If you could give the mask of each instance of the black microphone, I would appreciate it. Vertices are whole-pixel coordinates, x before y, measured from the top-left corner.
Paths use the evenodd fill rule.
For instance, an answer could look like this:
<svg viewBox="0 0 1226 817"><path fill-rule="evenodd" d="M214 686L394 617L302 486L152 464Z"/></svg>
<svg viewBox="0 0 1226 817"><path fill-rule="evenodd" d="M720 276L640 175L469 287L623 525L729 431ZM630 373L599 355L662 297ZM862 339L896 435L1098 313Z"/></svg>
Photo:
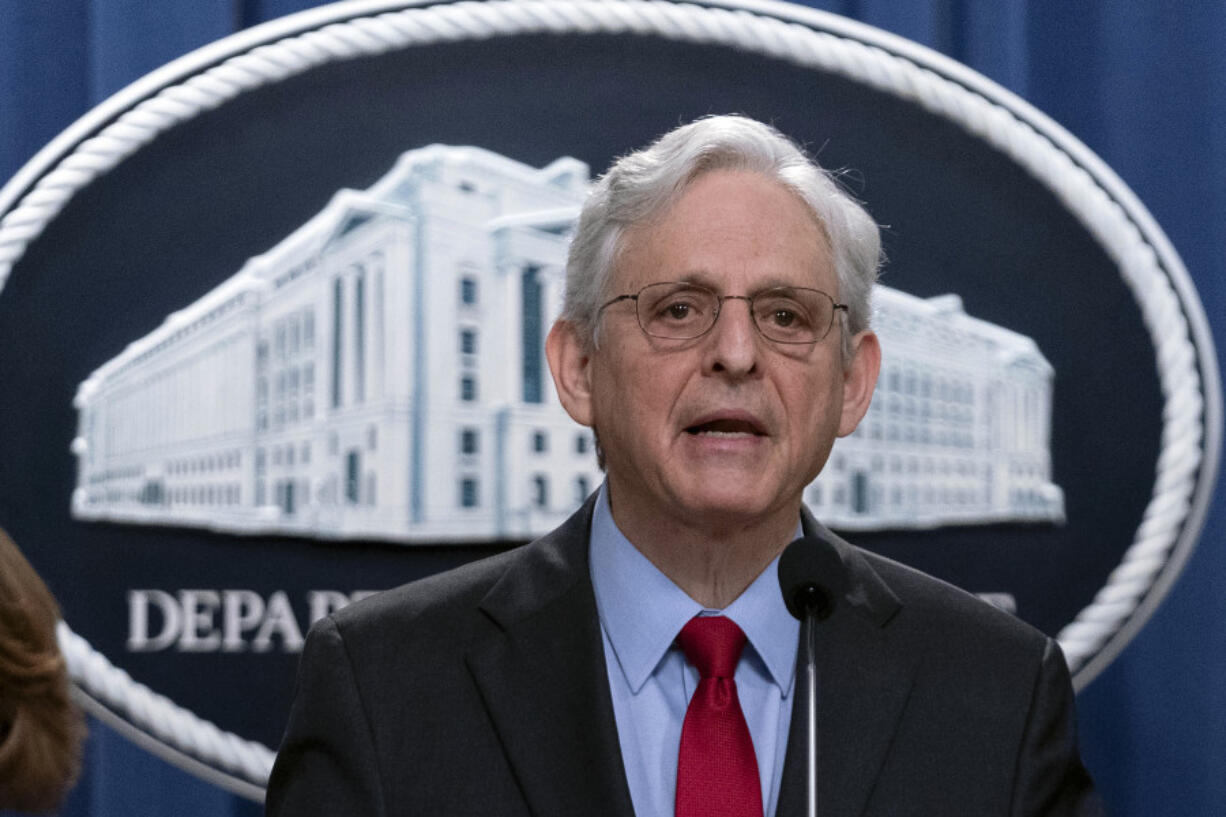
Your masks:
<svg viewBox="0 0 1226 817"><path fill-rule="evenodd" d="M834 612L838 599L846 593L847 574L839 555L832 545L817 537L808 536L791 542L780 557L778 569L780 586L784 601L790 613L801 621L801 644L803 648L803 663L799 659L796 666L798 694L803 689L806 737L808 758L806 778L807 788L806 796L808 817L817 817L817 775L819 748L817 729L817 709L816 626Z"/></svg>
<svg viewBox="0 0 1226 817"><path fill-rule="evenodd" d="M807 613L812 612L817 621L824 621L833 613L838 598L846 592L847 579L844 566L836 550L827 542L817 537L810 536L795 540L786 547L780 559L778 571L780 585L784 601L790 613L803 622Z"/></svg>

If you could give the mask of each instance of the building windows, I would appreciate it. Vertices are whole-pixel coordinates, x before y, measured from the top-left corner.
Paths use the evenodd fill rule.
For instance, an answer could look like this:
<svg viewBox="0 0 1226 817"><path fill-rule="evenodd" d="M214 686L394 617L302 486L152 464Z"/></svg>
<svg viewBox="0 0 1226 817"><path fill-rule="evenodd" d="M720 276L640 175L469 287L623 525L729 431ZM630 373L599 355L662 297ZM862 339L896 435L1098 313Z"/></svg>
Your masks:
<svg viewBox="0 0 1226 817"><path fill-rule="evenodd" d="M478 486L478 481L474 478L463 478L460 483L460 503L461 507L470 508L477 507L479 503Z"/></svg>
<svg viewBox="0 0 1226 817"><path fill-rule="evenodd" d="M466 328L461 330L459 336L461 353L465 355L475 355L477 352L477 332L473 329Z"/></svg>
<svg viewBox="0 0 1226 817"><path fill-rule="evenodd" d="M539 269L533 265L524 268L521 277L521 303L522 377L523 399L524 403L539 404L543 402L543 370L542 327L543 323L542 308L542 300L543 288L538 275Z"/></svg>
<svg viewBox="0 0 1226 817"><path fill-rule="evenodd" d="M868 512L869 508L869 491L868 476L862 472L858 472L853 475L852 486L852 510L858 514L863 514Z"/></svg>
<svg viewBox="0 0 1226 817"><path fill-rule="evenodd" d="M532 503L538 508L548 508L549 504L549 490L548 477L539 474L533 477Z"/></svg>
<svg viewBox="0 0 1226 817"><path fill-rule="evenodd" d="M479 453L479 434L477 430L472 428L463 428L460 434L460 453L466 455L473 455Z"/></svg>
<svg viewBox="0 0 1226 817"><path fill-rule="evenodd" d="M587 435L583 433L578 433L575 438L575 454L586 454L589 449L589 439Z"/></svg>
<svg viewBox="0 0 1226 817"><path fill-rule="evenodd" d="M354 343L355 347L354 386L356 402L360 403L365 401L365 326L366 322L365 275L364 269L360 267L355 281L354 310Z"/></svg>
<svg viewBox="0 0 1226 817"><path fill-rule="evenodd" d="M314 347L314 311L311 307L303 311L302 322L302 342L304 350L308 352L312 351Z"/></svg>
<svg viewBox="0 0 1226 817"><path fill-rule="evenodd" d="M314 411L314 365L309 362L304 364L302 371L302 393L303 397L302 416L305 419L312 419Z"/></svg>
<svg viewBox="0 0 1226 817"><path fill-rule="evenodd" d="M343 300L343 282L338 276L333 283L333 316L332 339L332 367L331 404L334 409L341 405L342 377L343 358L342 353L342 332L344 327L343 316L344 305Z"/></svg>
<svg viewBox="0 0 1226 817"><path fill-rule="evenodd" d="M477 394L477 387L475 378L467 375L461 378L460 383L460 399L466 402L471 402L476 400Z"/></svg>
<svg viewBox="0 0 1226 817"><path fill-rule="evenodd" d="M276 381L274 409L274 426L279 427L285 422L285 403L287 392L287 372L283 370L277 373Z"/></svg>
<svg viewBox="0 0 1226 817"><path fill-rule="evenodd" d="M478 302L478 288L477 281L471 277L464 277L460 279L460 300L463 305L476 305Z"/></svg>
<svg viewBox="0 0 1226 817"><path fill-rule="evenodd" d="M298 421L299 411L298 395L299 393L299 370L295 367L288 370L287 387L287 393L288 401L286 409L287 421L291 423Z"/></svg>
<svg viewBox="0 0 1226 817"><path fill-rule="evenodd" d="M301 329L298 315L294 314L289 317L287 333L288 337L288 352L291 357L297 356L301 348Z"/></svg>
<svg viewBox="0 0 1226 817"><path fill-rule="evenodd" d="M377 444L377 426L373 425L368 425L367 436L367 449L371 451L376 450Z"/></svg>
<svg viewBox="0 0 1226 817"><path fill-rule="evenodd" d="M359 504L360 495L361 455L356 448L347 452L346 458L344 492L345 499L348 504Z"/></svg>
<svg viewBox="0 0 1226 817"><path fill-rule="evenodd" d="M586 500L590 492L590 488L588 480L586 476L578 476L575 480L575 502L580 505Z"/></svg>
<svg viewBox="0 0 1226 817"><path fill-rule="evenodd" d="M281 508L282 512L286 515L292 515L295 511L295 483L291 480L278 481L275 485L275 504Z"/></svg>
<svg viewBox="0 0 1226 817"><path fill-rule="evenodd" d="M532 450L536 453L544 453L548 451L548 436L546 431L538 430L533 433L532 442Z"/></svg>

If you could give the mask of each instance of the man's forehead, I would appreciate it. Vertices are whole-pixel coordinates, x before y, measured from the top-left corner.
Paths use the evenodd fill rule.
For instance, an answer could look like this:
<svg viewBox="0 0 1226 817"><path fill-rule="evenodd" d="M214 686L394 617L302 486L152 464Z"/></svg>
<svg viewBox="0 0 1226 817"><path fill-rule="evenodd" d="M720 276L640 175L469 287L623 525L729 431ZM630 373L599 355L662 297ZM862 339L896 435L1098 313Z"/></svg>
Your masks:
<svg viewBox="0 0 1226 817"><path fill-rule="evenodd" d="M823 233L800 258L786 264L762 265L724 265L719 257L710 263L685 263L686 259L657 242L637 243L634 236L626 234L622 250L612 268L608 284L609 296L636 292L644 286L665 281L673 281L697 284L723 294L749 294L774 287L795 286L816 288L837 297L837 279L833 258Z"/></svg>
<svg viewBox="0 0 1226 817"><path fill-rule="evenodd" d="M833 285L833 260L827 232L812 208L797 192L775 179L747 171L712 171L697 178L668 207L624 232L611 281L620 291L661 281L691 281L717 290L737 277L736 287L806 286L824 288ZM779 231L779 225L790 225L790 230Z"/></svg>

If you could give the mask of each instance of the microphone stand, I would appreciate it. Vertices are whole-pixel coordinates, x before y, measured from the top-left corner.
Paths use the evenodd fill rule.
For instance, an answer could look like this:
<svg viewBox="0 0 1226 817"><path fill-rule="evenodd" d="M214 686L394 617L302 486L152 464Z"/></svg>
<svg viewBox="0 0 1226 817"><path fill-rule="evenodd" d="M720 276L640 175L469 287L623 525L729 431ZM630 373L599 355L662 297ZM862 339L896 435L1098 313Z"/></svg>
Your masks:
<svg viewBox="0 0 1226 817"><path fill-rule="evenodd" d="M801 622L800 647L803 652L803 672L801 668L801 655L797 656L796 675L797 695L804 695L804 724L807 745L806 796L808 817L817 817L819 748L818 722L817 661L817 625L832 615L838 599L844 594L847 581L845 569L836 550L818 537L803 537L788 545L780 558L779 567L780 588L788 611Z"/></svg>
<svg viewBox="0 0 1226 817"><path fill-rule="evenodd" d="M817 729L817 681L816 658L816 633L817 617L813 606L807 606L801 626L801 640L804 645L805 671L806 720L808 765L807 774L807 817L817 817L818 736Z"/></svg>

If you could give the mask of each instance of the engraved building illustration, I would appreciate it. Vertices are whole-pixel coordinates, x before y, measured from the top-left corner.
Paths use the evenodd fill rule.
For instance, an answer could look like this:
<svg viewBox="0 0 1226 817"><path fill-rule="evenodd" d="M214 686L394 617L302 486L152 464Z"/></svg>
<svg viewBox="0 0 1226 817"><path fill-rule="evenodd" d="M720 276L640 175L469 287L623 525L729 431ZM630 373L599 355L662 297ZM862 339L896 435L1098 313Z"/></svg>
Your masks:
<svg viewBox="0 0 1226 817"><path fill-rule="evenodd" d="M1050 434L1053 370L1032 339L967 315L957 294L923 299L880 285L874 291L874 327L883 348L882 368L869 412L853 434L837 442L825 469L805 491L805 501L827 523L851 529L918 527L1012 521L1061 522L1064 518L1063 492L1051 480Z"/></svg>
<svg viewBox="0 0 1226 817"><path fill-rule="evenodd" d="M237 533L275 532L334 538L376 538L413 542L533 537L559 524L600 482L591 432L570 420L558 403L544 358L544 337L561 304L567 242L590 179L586 164L565 156L538 170L480 148L433 145L404 153L391 171L366 191L341 190L313 219L97 369L78 389L78 482L71 504L76 518L207 527ZM837 443L829 463L804 497L820 518L835 526L866 528L1063 518L1061 490L1050 481L1049 432L1053 371L1031 339L965 315L956 296L924 300L879 286L874 307L887 362L871 409L859 432Z"/></svg>

